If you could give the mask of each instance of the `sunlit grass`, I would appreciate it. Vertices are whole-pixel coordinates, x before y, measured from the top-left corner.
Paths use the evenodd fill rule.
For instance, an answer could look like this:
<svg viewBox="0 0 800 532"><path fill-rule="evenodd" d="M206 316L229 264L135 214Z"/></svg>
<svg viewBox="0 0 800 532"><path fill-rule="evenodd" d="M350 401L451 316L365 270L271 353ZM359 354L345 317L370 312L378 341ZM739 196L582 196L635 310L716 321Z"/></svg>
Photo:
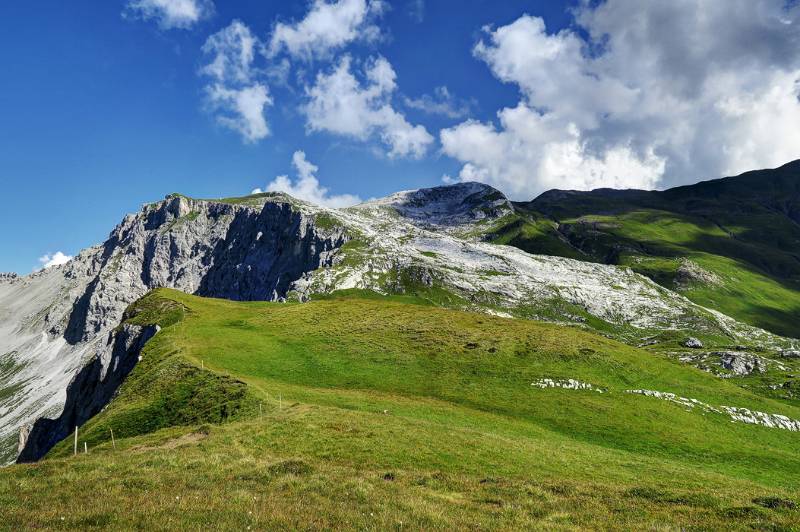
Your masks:
<svg viewBox="0 0 800 532"><path fill-rule="evenodd" d="M72 457L72 441L62 442L42 463L0 470L0 506L8 528L194 528L198 527L253 528L642 528L800 526L800 513L789 508L766 508L752 501L759 497L794 498L800 483L800 445L796 433L732 423L724 415L696 413L670 403L624 393L625 389L642 388L670 391L713 404L730 404L800 417L796 408L755 395L729 382L652 354L576 329L442 309L394 298L334 298L305 304L240 303L200 298L162 289L141 302L130 319L166 325L147 346L143 358L110 406L80 429L80 442L88 442L89 454ZM535 388L530 383L541 377L574 378L607 388L607 393Z"/></svg>

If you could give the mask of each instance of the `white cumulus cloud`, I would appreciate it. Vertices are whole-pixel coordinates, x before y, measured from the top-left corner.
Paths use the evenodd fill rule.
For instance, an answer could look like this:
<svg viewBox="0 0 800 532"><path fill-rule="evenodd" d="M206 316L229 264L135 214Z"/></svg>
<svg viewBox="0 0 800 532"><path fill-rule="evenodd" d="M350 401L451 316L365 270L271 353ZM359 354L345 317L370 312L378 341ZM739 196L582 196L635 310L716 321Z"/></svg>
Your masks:
<svg viewBox="0 0 800 532"><path fill-rule="evenodd" d="M242 88L230 89L218 83L207 87L206 91L210 107L216 110L217 114L216 119L218 123L239 133L245 142L252 143L262 139L269 135L269 128L264 115L264 108L272 104L272 100L267 91L267 87L262 84L256 84Z"/></svg>
<svg viewBox="0 0 800 532"><path fill-rule="evenodd" d="M513 108L503 109L499 114L500 128L475 121L468 121L441 132L443 151L453 157L466 162L458 177L464 181L480 181L492 184L513 197L527 199L534 194L551 188L588 189L607 187L618 188L654 188L664 171L664 162L651 152L641 155L625 144L616 146L594 155L587 152L580 131L574 124L556 122L553 116L543 115L523 104Z"/></svg>
<svg viewBox="0 0 800 532"><path fill-rule="evenodd" d="M444 152L464 163L459 179L476 179L494 184L520 198L528 198L551 187L587 189L603 186L649 188L670 186L784 163L800 155L800 100L800 30L800 5L782 0L675 0L668 2L642 2L638 0L608 0L598 4L583 3L575 12L577 29L549 33L541 18L525 15L507 26L486 29L485 38L474 47L474 55L485 62L499 80L519 86L522 100L514 107L498 111L498 124L468 121L440 132Z"/></svg>
<svg viewBox="0 0 800 532"><path fill-rule="evenodd" d="M314 87L307 88L308 102L303 108L307 118L307 127L312 131L324 131L365 141L376 135L388 149L388 157L422 157L434 139L422 125L413 125L391 106L391 95L396 89L396 74L390 63L384 58L371 59L366 65L363 84L351 71L351 58L345 55L330 73L318 73Z"/></svg>
<svg viewBox="0 0 800 532"><path fill-rule="evenodd" d="M41 269L46 269L55 266L61 265L66 263L72 260L73 256L67 255L60 251L53 254L46 254L38 259Z"/></svg>
<svg viewBox="0 0 800 532"><path fill-rule="evenodd" d="M210 0L131 0L127 3L124 13L125 15L145 19L155 19L163 30L175 28L186 29L191 27L200 21L211 17L214 13L214 3Z"/></svg>
<svg viewBox="0 0 800 532"><path fill-rule="evenodd" d="M347 207L363 202L358 196L347 194L331 195L328 189L320 184L316 176L319 168L307 160L304 152L299 150L293 153L292 163L297 173L297 179L293 181L287 175L279 176L268 184L265 190L259 188L252 190L253 194L264 192L282 192L294 197L319 205L335 208Z"/></svg>
<svg viewBox="0 0 800 532"><path fill-rule="evenodd" d="M277 23L274 28L267 51L269 56L274 56L284 50L294 57L309 59L328 56L331 52L359 39L367 41L377 39L381 30L372 22L386 9L382 0L339 0L331 3L326 0L313 0L309 11L303 19L293 24Z"/></svg>
<svg viewBox="0 0 800 532"><path fill-rule="evenodd" d="M206 99L208 107L214 113L218 123L240 134L243 140L248 143L254 143L268 136L270 131L267 121L264 115L265 109L273 103L268 87L261 79L261 73L256 70L253 65L260 43L247 26L236 19L227 27L209 37L203 47L204 54L212 59L199 72L210 79L205 88Z"/></svg>

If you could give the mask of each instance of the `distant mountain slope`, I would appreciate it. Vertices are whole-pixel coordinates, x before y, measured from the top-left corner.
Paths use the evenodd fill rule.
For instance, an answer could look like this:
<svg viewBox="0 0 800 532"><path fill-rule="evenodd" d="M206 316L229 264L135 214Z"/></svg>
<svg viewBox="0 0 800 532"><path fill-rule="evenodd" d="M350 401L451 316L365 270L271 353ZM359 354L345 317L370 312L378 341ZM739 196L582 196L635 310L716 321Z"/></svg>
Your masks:
<svg viewBox="0 0 800 532"><path fill-rule="evenodd" d="M530 202L514 204L517 215L491 231L490 240L515 246L532 253L546 253L601 263L625 265L668 288L677 290L696 303L718 310L751 324L788 336L800 336L800 160L773 170L763 170L663 191L613 190L603 189L587 192L552 190Z"/></svg>

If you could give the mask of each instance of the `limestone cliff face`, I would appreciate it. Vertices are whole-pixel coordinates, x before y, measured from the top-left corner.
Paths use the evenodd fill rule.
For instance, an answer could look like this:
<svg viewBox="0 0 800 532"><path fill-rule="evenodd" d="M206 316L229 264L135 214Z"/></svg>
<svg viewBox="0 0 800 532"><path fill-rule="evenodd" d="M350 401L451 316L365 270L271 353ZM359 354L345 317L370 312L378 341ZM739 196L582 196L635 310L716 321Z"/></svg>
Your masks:
<svg viewBox="0 0 800 532"><path fill-rule="evenodd" d="M295 208L290 202L269 201L257 206L245 206L196 200L177 196L147 207L137 215L128 217L112 232L108 241L88 260L74 261L65 273L90 279L82 293L76 294L76 302L67 319L54 322L50 333L63 336L71 344L87 341L106 327L117 325L126 306L155 287L169 287L200 295L238 300L276 300L285 296L291 285L305 273L330 264L334 253L346 241L342 232L318 230L313 219Z"/></svg>
<svg viewBox="0 0 800 532"><path fill-rule="evenodd" d="M0 286L0 389L13 390L13 394L0 401L0 465L14 458L18 432L23 425L29 428L38 418L51 418L34 426L28 440L38 443L22 446L24 457L39 457L49 440L41 435L46 430L62 436L66 426L84 417L80 412L94 410L96 401L86 396L110 398L106 392L87 392L97 371L105 371L110 331L120 323L126 307L155 287L169 287L200 295L240 300L277 300L285 296L305 273L333 264L337 251L348 237L337 227L319 228L312 213L300 203L284 195L269 195L243 203L197 200L173 195L124 218L103 244L84 251L69 263L24 277L3 276ZM68 389L83 390L83 406L66 404ZM72 414L64 410L64 405L77 408Z"/></svg>

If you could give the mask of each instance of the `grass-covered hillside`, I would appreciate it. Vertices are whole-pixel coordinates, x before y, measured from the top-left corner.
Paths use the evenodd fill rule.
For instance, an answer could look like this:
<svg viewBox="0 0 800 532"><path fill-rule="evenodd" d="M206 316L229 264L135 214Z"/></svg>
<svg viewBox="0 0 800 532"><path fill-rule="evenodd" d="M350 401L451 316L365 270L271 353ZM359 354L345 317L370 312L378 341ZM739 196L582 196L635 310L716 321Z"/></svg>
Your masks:
<svg viewBox="0 0 800 532"><path fill-rule="evenodd" d="M659 192L600 190L590 192L550 191L529 203L515 204L517 214L491 230L495 242L513 245L530 252L558 255L604 263L626 265L670 289L677 289L695 302L720 311L740 320L785 336L800 337L800 160L774 170L764 170Z"/></svg>
<svg viewBox="0 0 800 532"><path fill-rule="evenodd" d="M161 289L136 303L125 315L131 324L159 323L164 329L146 345L142 358L109 407L80 428L79 447L89 451L72 457L73 439L63 441L40 463L0 469L0 527L9 529L174 528L338 528L383 529L480 528L699 528L786 529L800 526L800 511L794 508L800 483L800 440L797 432L735 422L720 407L727 405L800 418L800 409L793 402L776 400L663 356L572 328L436 308L416 300L351 294L303 304L245 303L195 297ZM695 406L626 392L635 388L667 392L699 401ZM549 388L543 379L581 381L592 389Z"/></svg>

